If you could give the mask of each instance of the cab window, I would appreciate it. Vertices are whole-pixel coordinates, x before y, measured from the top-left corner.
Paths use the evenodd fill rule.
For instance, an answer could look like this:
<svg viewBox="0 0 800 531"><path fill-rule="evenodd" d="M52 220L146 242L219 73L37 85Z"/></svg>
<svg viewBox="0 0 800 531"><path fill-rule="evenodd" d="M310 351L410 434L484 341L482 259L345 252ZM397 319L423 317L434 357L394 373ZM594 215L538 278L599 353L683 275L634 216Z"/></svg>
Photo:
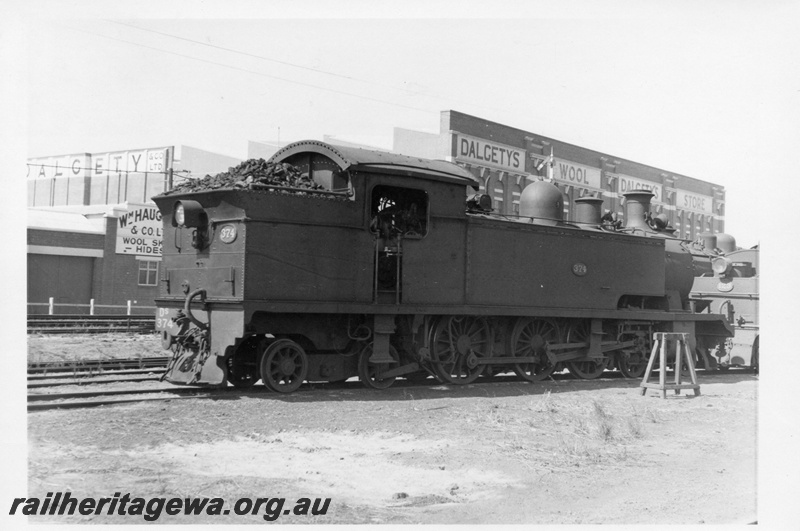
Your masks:
<svg viewBox="0 0 800 531"><path fill-rule="evenodd" d="M380 185L373 188L370 205L371 230L384 238L392 238L398 236L406 238L422 238L427 234L428 226L428 194L422 190Z"/></svg>

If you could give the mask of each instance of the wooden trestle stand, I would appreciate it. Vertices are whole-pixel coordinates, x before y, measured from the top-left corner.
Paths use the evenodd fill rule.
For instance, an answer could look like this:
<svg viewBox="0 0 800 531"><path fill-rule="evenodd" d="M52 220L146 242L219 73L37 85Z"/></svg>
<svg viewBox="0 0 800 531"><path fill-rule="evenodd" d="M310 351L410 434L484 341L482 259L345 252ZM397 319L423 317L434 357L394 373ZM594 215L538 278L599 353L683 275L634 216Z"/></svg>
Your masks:
<svg viewBox="0 0 800 531"><path fill-rule="evenodd" d="M642 397L646 394L648 388L661 390L661 398L666 398L668 389L674 389L676 396L680 394L681 389L693 389L695 396L700 396L700 387L698 383L693 359L687 342L686 333L668 333L656 332L654 336L654 344L644 377L640 385ZM674 372L674 383L667 383L667 345L670 341L676 345ZM686 363L692 384L681 384L681 363L683 359ZM648 383L652 371L655 364L657 353L659 357L659 382Z"/></svg>

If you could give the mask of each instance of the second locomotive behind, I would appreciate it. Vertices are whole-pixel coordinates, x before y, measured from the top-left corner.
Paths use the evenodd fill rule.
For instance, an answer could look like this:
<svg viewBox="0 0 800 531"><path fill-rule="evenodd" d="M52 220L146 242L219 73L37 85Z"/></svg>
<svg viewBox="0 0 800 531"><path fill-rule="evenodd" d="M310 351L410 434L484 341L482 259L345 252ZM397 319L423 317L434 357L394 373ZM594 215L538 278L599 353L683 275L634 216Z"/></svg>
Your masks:
<svg viewBox="0 0 800 531"><path fill-rule="evenodd" d="M759 367L759 347L760 339L759 316L759 246L748 249L737 248L735 240L732 236L724 234L706 234L704 243L706 248L713 249L719 254L712 261L712 270L695 279L690 297L695 305L696 311L713 313L725 315L730 324L734 327L735 336L724 340L712 346L711 355L717 367L721 369L732 367L748 367L757 371Z"/></svg>
<svg viewBox="0 0 800 531"><path fill-rule="evenodd" d="M315 186L299 187L290 180L266 185L249 178L216 189L170 192L154 197L165 223L157 328L163 332L164 346L176 351L166 378L172 382L248 386L261 379L268 388L281 392L293 391L305 381L339 381L358 375L369 387L388 387L396 378L432 375L448 383L470 383L481 375L510 371L534 382L564 366L581 378L594 378L613 366L629 377L641 376L645 368L653 332L688 332L701 363L709 346L732 334L723 316L694 313L688 297L695 277L710 269L710 255L673 236L662 219L649 217L649 191L626 196L626 228L602 224L599 198L582 200L577 221L562 221L563 198L556 186L542 181L529 184L522 193L519 218L493 215L488 196L475 195L479 183L468 171L452 163L306 141L284 147L269 160L279 172L295 172Z"/></svg>

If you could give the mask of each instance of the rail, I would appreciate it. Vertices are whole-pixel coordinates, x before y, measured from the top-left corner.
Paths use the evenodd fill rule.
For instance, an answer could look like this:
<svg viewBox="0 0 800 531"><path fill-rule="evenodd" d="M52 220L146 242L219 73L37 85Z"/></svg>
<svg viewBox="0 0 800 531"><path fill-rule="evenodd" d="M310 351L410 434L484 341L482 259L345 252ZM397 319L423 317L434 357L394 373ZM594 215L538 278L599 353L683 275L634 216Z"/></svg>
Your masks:
<svg viewBox="0 0 800 531"><path fill-rule="evenodd" d="M27 369L29 378L35 375L58 373L93 373L113 371L127 371L149 369L161 369L166 367L170 358L166 356L157 357L106 359L64 360L44 362L29 362Z"/></svg>
<svg viewBox="0 0 800 531"><path fill-rule="evenodd" d="M32 314L27 317L27 333L105 333L114 332L137 333L153 333L155 329L155 315L143 315L139 316L125 315L71 315L67 314L49 315Z"/></svg>

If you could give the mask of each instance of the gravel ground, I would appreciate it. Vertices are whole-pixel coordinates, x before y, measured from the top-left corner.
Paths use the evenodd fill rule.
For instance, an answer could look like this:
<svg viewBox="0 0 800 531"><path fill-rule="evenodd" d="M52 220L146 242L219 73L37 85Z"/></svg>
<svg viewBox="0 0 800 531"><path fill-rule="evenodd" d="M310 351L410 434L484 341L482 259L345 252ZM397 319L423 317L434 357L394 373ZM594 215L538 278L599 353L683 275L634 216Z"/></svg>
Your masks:
<svg viewBox="0 0 800 531"><path fill-rule="evenodd" d="M734 371L724 375L701 376L701 397L674 396L662 401L652 390L640 397L638 382L613 378L590 382L563 380L532 384L501 379L464 386L396 386L384 391L369 390L355 383L309 387L287 396L267 392L262 386L210 400L185 399L78 410L47 411L28 414L29 496L45 497L48 492L70 491L74 497L111 497L116 492L144 498L198 497L221 498L230 514L189 516L160 514L159 523L264 524L268 504L254 514L236 515L232 509L239 498L286 498L285 512L300 498L331 498L325 515L275 514L281 524L433 523L606 524L742 524L757 520L756 464L758 376ZM101 515L32 517L31 522L123 524L144 522L143 515Z"/></svg>
<svg viewBox="0 0 800 531"><path fill-rule="evenodd" d="M90 335L80 334L35 334L27 336L27 357L28 363L34 363L90 359L94 360L102 359L162 357L170 354L161 348L159 337L155 334L128 334L111 333Z"/></svg>

